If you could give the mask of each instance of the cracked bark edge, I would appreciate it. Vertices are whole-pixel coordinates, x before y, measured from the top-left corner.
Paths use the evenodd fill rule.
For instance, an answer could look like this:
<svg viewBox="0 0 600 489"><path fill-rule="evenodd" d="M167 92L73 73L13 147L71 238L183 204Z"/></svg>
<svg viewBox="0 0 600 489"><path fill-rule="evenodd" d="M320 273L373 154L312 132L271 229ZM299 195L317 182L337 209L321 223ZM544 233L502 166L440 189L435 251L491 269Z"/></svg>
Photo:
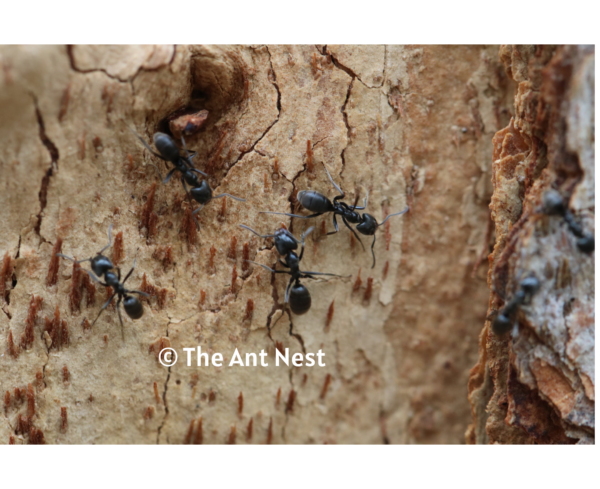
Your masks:
<svg viewBox="0 0 600 489"><path fill-rule="evenodd" d="M104 73L110 79L126 84L131 84L133 90L133 83L139 74L143 71L157 71L164 68L166 66L171 66L177 54L177 45L173 45L173 54L167 65L162 65L157 68L148 69L143 67L143 63L139 65L134 74L130 77L124 79L110 74L103 68L84 69L77 67L73 49L74 45L66 45L67 55L71 69L75 72L83 74L86 74L98 72Z"/></svg>
<svg viewBox="0 0 600 489"><path fill-rule="evenodd" d="M269 80L276 90L277 94L277 101L276 105L278 112L276 119L272 122L257 140L252 145L248 150L240 152L240 153L236 159L227 169L221 180L222 181L227 178L229 173L237 164L245 156L253 151L257 152L259 154L255 149L256 147L264 138L276 123L280 120L281 110L281 93L277 81L277 77L274 68L273 69L271 54L267 46L265 46L267 52L269 56L269 62L273 75L274 81Z"/></svg>
<svg viewBox="0 0 600 489"><path fill-rule="evenodd" d="M47 204L47 196L50 179L54 173L54 169L58 170L59 151L55 144L50 140L46 133L43 117L39 107L37 97L33 94L31 94L34 104L39 131L39 136L42 143L46 148L50 156L51 160L50 166L46 173L42 179L41 186L38 196L40 204L40 211L37 215L37 222L34 228L34 230L39 237L45 242L46 240L40 234L42 219L42 215Z"/></svg>

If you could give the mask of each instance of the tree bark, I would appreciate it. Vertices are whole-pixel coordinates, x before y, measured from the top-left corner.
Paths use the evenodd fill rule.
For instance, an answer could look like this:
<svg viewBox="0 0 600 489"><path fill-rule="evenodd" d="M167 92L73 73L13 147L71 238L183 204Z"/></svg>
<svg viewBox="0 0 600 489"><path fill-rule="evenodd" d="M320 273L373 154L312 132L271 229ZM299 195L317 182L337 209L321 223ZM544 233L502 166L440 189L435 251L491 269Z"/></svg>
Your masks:
<svg viewBox="0 0 600 489"><path fill-rule="evenodd" d="M494 238L488 208L492 192L492 137L511 121L515 83L506 75L495 46L328 46L147 46L1 47L0 52L0 166L3 190L0 196L4 228L1 236L3 312L0 316L0 392L5 397L0 440L13 443L461 443L471 415L466 389L469 370L478 360L477 336L486 317L485 257ZM162 186L152 163L165 175L168 167L146 151L126 127L131 126L149 143L155 131L169 131L169 120L186 110L208 110L206 123L185 141L214 190L244 197L246 202L218 199L197 213L201 229L196 233L190 206L177 175ZM367 211L379 220L410 205L407 215L392 218L376 233L377 266L371 270L370 239L363 235L366 253L343 225L334 236L330 215L307 221L258 213L263 210L297 213L296 191L310 189L336 196L322 165L326 164L350 203L370 191ZM273 245L238 227L244 223L266 235L284 223L297 237L312 224L301 269L353 276L329 281L304 281L312 296L311 311L300 317L283 311L283 296L288 279L246 262L246 258L273 267L278 257ZM136 255L138 263L127 285L152 293L141 320L125 319L124 341L116 310L112 306L90 327L108 296L103 286L90 284L70 261L52 259L57 251L83 260L105 247L111 223L114 243L107 253L127 273ZM326 367L275 367L275 350L287 348L293 353L324 351ZM222 368L186 366L184 348L195 347L225 356ZM242 355L267 351L269 367L227 367L236 347ZM167 369L158 362L157 353L166 346L178 351L179 363ZM476 404L476 425L482 424L487 399ZM471 381L471 402L475 393L491 383Z"/></svg>
<svg viewBox="0 0 600 489"><path fill-rule="evenodd" d="M577 239L564 217L544 212L544 197L550 188L559 192L586 234L594 235L594 47L504 46L499 54L508 72L518 84L515 100L515 116L507 127L494 135L493 194L491 206L496 232L496 243L490 258L489 284L492 291L487 321L480 337L480 358L470 375L469 394L474 420L467 433L469 443L594 443L595 429L594 254L578 249ZM494 319L519 290L521 280L536 276L541 288L518 312L514 328L505 335L494 335L491 326Z"/></svg>

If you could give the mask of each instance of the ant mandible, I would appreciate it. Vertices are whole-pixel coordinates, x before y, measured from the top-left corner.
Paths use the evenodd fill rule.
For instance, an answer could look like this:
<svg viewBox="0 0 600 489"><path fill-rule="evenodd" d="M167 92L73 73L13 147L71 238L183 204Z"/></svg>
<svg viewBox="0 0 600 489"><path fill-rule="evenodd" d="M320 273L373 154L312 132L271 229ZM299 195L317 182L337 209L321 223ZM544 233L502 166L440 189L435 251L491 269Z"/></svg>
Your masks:
<svg viewBox="0 0 600 489"><path fill-rule="evenodd" d="M345 278L344 276L328 273L305 271L299 270L299 264L302 259L304 251L304 242L307 235L315 228L311 227L301 235L301 239L299 242L287 229L279 229L272 235L261 235L251 228L245 225L240 226L252 232L256 235L262 238L274 237L277 252L284 257L285 262L278 258L278 262L290 270L275 270L265 265L250 260L246 260L260 266L273 273L285 273L291 276L286 290L284 304L289 303L291 311L296 315L300 315L304 314L310 310L312 301L309 291L304 285L300 283L300 279L305 278L315 279L314 275L318 275L331 276ZM301 246L301 251L299 257L296 252L299 243Z"/></svg>
<svg viewBox="0 0 600 489"><path fill-rule="evenodd" d="M408 206L400 212L388 215L381 223L377 223L375 217L370 214L366 213L362 215L355 210L364 210L367 205L369 195L368 191L362 206L357 206L358 195L354 205L350 205L339 200L345 198L345 194L332 178L325 164L323 164L330 181L339 193L331 202L325 195L313 190L305 190L298 192L297 199L301 206L314 213L307 216L303 216L294 214L265 211L260 213L284 215L291 217L306 219L317 217L329 212L333 212L333 220L335 231L328 232L327 235L336 234L339 230L336 215L340 215L345 225L349 228L360 243L364 251L364 245L355 231L349 224L357 224L356 229L362 234L374 237L371 247L373 262L372 268L375 267L376 261L374 250L374 246L376 239L375 233L378 227L384 224L390 217L403 214L410 210Z"/></svg>
<svg viewBox="0 0 600 489"><path fill-rule="evenodd" d="M181 182L188 198L193 199L202 205L192 213L198 229L199 224L194 215L201 210L208 203L214 199L225 197L229 197L235 200L245 202L245 199L237 197L227 193L223 193L213 197L212 189L206 180L199 181L197 173L207 177L207 174L195 168L191 160L195 155L195 153L190 153L187 149L183 135L181 137L182 145L187 155L186 157L181 156L179 149L172 137L167 134L160 132L156 132L153 137L154 143L159 153L154 152L147 142L132 129L127 126L134 135L141 141L145 148L155 156L163 160L171 163L174 167L169 172L164 180L160 171L156 165L150 164L156 169L163 184L167 184L174 172L179 171L181 175ZM186 183L192 188L189 192Z"/></svg>
<svg viewBox="0 0 600 489"><path fill-rule="evenodd" d="M116 275L112 270L115 268L110 259L102 254L111 244L111 239L112 223L108 231L109 243L103 248L93 257L77 261L72 257L59 253L55 254L79 264L87 261L91 262L92 272L85 270L93 280L107 287L111 287L115 291L110 298L102 307L92 326L96 323L102 313L112 301L115 295L119 295L116 307L121 325L122 335L124 341L124 328L119 306L123 302L125 311L130 318L134 320L143 317L143 306L139 299L128 294L135 293L148 297L148 294L140 291L126 289L124 285L126 281L131 275L135 267L136 257L131 269L121 283L121 272L118 266ZM105 283L99 280L104 276Z"/></svg>

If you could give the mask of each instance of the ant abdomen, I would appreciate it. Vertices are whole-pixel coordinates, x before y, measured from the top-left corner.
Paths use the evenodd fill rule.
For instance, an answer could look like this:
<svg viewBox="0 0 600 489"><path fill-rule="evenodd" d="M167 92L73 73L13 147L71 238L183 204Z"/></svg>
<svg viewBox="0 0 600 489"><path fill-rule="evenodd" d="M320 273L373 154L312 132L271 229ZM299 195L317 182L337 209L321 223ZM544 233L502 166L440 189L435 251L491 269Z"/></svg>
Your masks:
<svg viewBox="0 0 600 489"><path fill-rule="evenodd" d="M297 193L297 201L305 208L311 212L324 213L333 211L334 207L331 201L321 193L313 190L304 190Z"/></svg>
<svg viewBox="0 0 600 489"><path fill-rule="evenodd" d="M142 317L144 312L142 303L136 297L132 296L126 296L123 301L124 307L127 314L131 319L138 319Z"/></svg>
<svg viewBox="0 0 600 489"><path fill-rule="evenodd" d="M307 288L303 285L299 283L295 283L292 287L290 291L289 302L291 311L296 315L300 315L304 314L310 310L311 306L311 297L309 292Z"/></svg>
<svg viewBox="0 0 600 489"><path fill-rule="evenodd" d="M158 132L154 134L153 138L155 146L163 157L167 160L175 164L177 164L180 157L180 152L173 139L168 135L164 133Z"/></svg>

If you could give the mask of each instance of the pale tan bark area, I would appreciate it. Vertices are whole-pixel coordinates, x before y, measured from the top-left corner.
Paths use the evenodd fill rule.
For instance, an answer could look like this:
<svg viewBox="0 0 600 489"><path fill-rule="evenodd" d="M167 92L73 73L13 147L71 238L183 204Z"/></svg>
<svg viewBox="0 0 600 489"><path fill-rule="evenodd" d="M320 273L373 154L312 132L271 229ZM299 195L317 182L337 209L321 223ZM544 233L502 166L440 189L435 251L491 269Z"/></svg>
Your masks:
<svg viewBox="0 0 600 489"><path fill-rule="evenodd" d="M0 252L8 257L5 304L0 319L0 392L6 400L0 431L1 442L32 443L43 435L45 443L461 443L470 417L466 386L469 368L477 361L477 336L485 319L488 294L483 265L472 279L471 270L491 239L486 234L491 175L492 134L508 124L513 91L498 59L498 47L338 46L220 46L4 47L0 50L0 167L2 175ZM110 306L90 330L84 320L92 322L108 295L99 284L89 306L87 291L76 305L71 261L60 260L56 285L46 285L54 245L62 238L62 252L80 259L92 256L106 244L106 232L113 223L113 237L122 232L123 256L118 265L127 273L137 249L137 266L127 285L137 289L144 279L158 290L139 321L125 317L125 338L122 342L117 312ZM215 194L226 192L246 198L246 202L216 200L199 212L200 231L195 233L178 175L164 186L149 163L158 164L164 177L167 167L144 150L125 125L131 126L148 141L177 110L191 107L210 111L205 127L186 140L199 169L207 172ZM370 237L363 237L366 253L342 224L338 235L322 236L333 228L330 215L307 221L258 213L262 210L296 212L295 191L310 188L335 197L322 163L347 193L346 202L370 192L368 211L379 220L410 205L410 213L393 219L376 234L377 267L371 270ZM273 245L238 227L243 223L266 235L284 223L297 236L313 224L301 269L349 275L349 280L305 281L312 295L312 308L306 315L290 317L280 311L287 279L245 262L242 249L247 242L250 259L274 267L277 256ZM326 367L274 367L275 347L297 352L325 352ZM223 368L186 367L183 348L198 346L226 357ZM227 367L236 346L241 353L268 351L269 367ZM57 308L68 329L69 342L51 344L44 317L52 320ZM180 355L178 364L168 369L159 364L153 350L171 345ZM24 341L31 296L44 298L33 320L33 342Z"/></svg>

